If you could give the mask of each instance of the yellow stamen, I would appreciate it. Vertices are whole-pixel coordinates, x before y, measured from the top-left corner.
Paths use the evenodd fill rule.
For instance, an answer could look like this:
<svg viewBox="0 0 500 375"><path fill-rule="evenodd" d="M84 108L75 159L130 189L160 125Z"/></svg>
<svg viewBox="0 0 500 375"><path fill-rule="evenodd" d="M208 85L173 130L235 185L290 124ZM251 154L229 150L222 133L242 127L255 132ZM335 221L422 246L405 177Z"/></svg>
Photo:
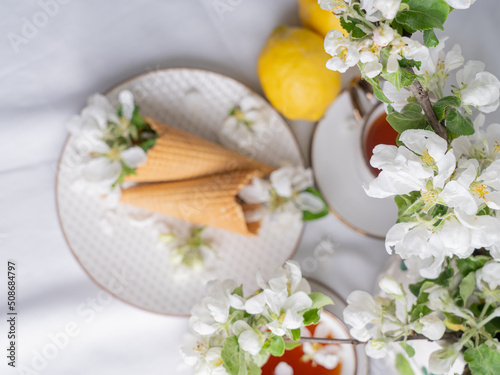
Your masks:
<svg viewBox="0 0 500 375"><path fill-rule="evenodd" d="M470 189L471 189L473 193L477 194L479 198L484 199L485 199L485 195L489 193L486 189L487 189L487 186L483 184L484 185L481 185L477 183L473 183Z"/></svg>
<svg viewBox="0 0 500 375"><path fill-rule="evenodd" d="M322 349L323 347L323 345L318 343L313 343L312 346L313 351L316 352Z"/></svg>
<svg viewBox="0 0 500 375"><path fill-rule="evenodd" d="M499 152L500 152L500 145L497 140L496 142L495 140L494 151Z"/></svg>
<svg viewBox="0 0 500 375"><path fill-rule="evenodd" d="M113 160L111 161L116 161L120 160L120 153L116 148L115 150L114 148L110 150L107 155L109 159Z"/></svg>
<svg viewBox="0 0 500 375"><path fill-rule="evenodd" d="M234 116L238 121L242 121L245 120L244 115L244 113L240 110L242 109L236 108L235 108L234 112Z"/></svg>
<svg viewBox="0 0 500 375"><path fill-rule="evenodd" d="M119 122L120 120L120 124L122 128L125 128L129 126L129 122L126 118L122 116L121 118L120 116Z"/></svg>
<svg viewBox="0 0 500 375"><path fill-rule="evenodd" d="M430 165L435 163L434 159L430 155L427 150L424 150L421 157L420 157L423 162Z"/></svg>
<svg viewBox="0 0 500 375"><path fill-rule="evenodd" d="M436 203L439 197L439 194L434 190L429 190L425 192L421 189L420 191L421 195L420 200L421 200L426 204L423 208L425 211L426 207L426 206L431 207Z"/></svg>
<svg viewBox="0 0 500 375"><path fill-rule="evenodd" d="M284 323L283 322L285 318L286 313L285 315L285 313L281 315L278 320L280 323Z"/></svg>
<svg viewBox="0 0 500 375"><path fill-rule="evenodd" d="M345 63L346 61L347 56L348 52L348 48L343 46L342 45L340 52L337 56Z"/></svg>
<svg viewBox="0 0 500 375"><path fill-rule="evenodd" d="M223 363L223 361L221 357L219 360L213 362L214 367L217 367L222 365Z"/></svg>

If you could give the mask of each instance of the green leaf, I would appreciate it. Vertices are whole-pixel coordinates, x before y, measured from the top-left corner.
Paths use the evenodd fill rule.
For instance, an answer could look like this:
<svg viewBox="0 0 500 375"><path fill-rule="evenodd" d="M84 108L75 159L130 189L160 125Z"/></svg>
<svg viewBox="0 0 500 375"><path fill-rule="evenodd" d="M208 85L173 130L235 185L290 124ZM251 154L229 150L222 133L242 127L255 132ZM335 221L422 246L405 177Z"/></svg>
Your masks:
<svg viewBox="0 0 500 375"><path fill-rule="evenodd" d="M475 287L475 272L470 272L467 276L463 278L459 285L459 289L460 295L463 301L464 307L466 304L467 300L471 295L474 291Z"/></svg>
<svg viewBox="0 0 500 375"><path fill-rule="evenodd" d="M454 275L454 270L450 263L441 273L438 277L437 279L431 280L436 284L441 286L448 287L450 283L450 282Z"/></svg>
<svg viewBox="0 0 500 375"><path fill-rule="evenodd" d="M500 352L497 350L491 349L487 344L483 344L476 348L470 348L465 351L464 356L465 361L469 364L469 367L473 375L497 375L499 370L500 362Z"/></svg>
<svg viewBox="0 0 500 375"><path fill-rule="evenodd" d="M439 121L443 120L444 119L446 114L446 110L448 107L459 108L460 108L461 104L461 100L454 96L447 96L438 100L433 106L434 110Z"/></svg>
<svg viewBox="0 0 500 375"><path fill-rule="evenodd" d="M357 25L362 24L363 24L363 22L357 19L348 16L348 21L345 21L343 17L340 17L340 22L342 27L349 33L350 33L353 38L357 39L366 36L366 33L360 29Z"/></svg>
<svg viewBox="0 0 500 375"><path fill-rule="evenodd" d="M398 353L396 357L395 366L400 375L415 375L408 361L404 356L403 354L399 353Z"/></svg>
<svg viewBox="0 0 500 375"><path fill-rule="evenodd" d="M139 106L135 106L133 114L130 122L138 129L136 130L141 130L145 128L146 128L147 124L146 121L143 116L139 114L140 109Z"/></svg>
<svg viewBox="0 0 500 375"><path fill-rule="evenodd" d="M394 112L386 117L387 120L394 129L399 133L409 129L425 129L428 123L428 121L419 104L415 103L409 103L403 108L401 112Z"/></svg>
<svg viewBox="0 0 500 375"><path fill-rule="evenodd" d="M374 95L381 101L385 103L391 104L392 102L386 97L381 88L380 85L379 77L371 78L364 76L363 75L363 79L370 83L373 89Z"/></svg>
<svg viewBox="0 0 500 375"><path fill-rule="evenodd" d="M442 23L444 24L446 20L449 13L451 12L452 8L447 4L445 0L403 0L402 3L407 3L411 10L416 10L432 14L435 17Z"/></svg>
<svg viewBox="0 0 500 375"><path fill-rule="evenodd" d="M244 351L240 350L238 342L238 338L236 336L232 336L227 338L223 346L222 350L221 355L223 362L224 367L230 375L246 375L247 373Z"/></svg>
<svg viewBox="0 0 500 375"><path fill-rule="evenodd" d="M407 30L411 30L413 32L419 30L431 30L435 28L442 30L444 30L443 25L438 19L432 16L425 12L412 10L406 10L398 13L396 19L399 23L403 24Z"/></svg>
<svg viewBox="0 0 500 375"><path fill-rule="evenodd" d="M292 341L289 341L285 342L285 350L291 350L296 348L302 345L302 344L299 340L299 342Z"/></svg>
<svg viewBox="0 0 500 375"><path fill-rule="evenodd" d="M312 187L310 187L304 190L304 191L312 194L319 198L323 203L323 209L319 212L315 213L308 211L303 211L303 215L302 220L305 221L310 221L318 219L328 215L329 211L328 207L326 202L319 191Z"/></svg>
<svg viewBox="0 0 500 375"><path fill-rule="evenodd" d="M489 333L494 337L496 336L499 331L500 333L500 317L498 317L493 319L484 326L488 333Z"/></svg>
<svg viewBox="0 0 500 375"><path fill-rule="evenodd" d="M154 147L155 143L156 143L156 139L148 139L140 144L140 147L146 152L153 147Z"/></svg>
<svg viewBox="0 0 500 375"><path fill-rule="evenodd" d="M408 194L395 196L394 200L398 208L398 222L407 222L412 220L414 213L419 211L426 203L420 199L421 195L419 191L415 191Z"/></svg>
<svg viewBox="0 0 500 375"><path fill-rule="evenodd" d="M491 258L486 256L472 256L474 257L470 257L462 259L457 259L457 267L462 275L466 276L471 272L475 271L483 267L486 262L490 260L491 260Z"/></svg>
<svg viewBox="0 0 500 375"><path fill-rule="evenodd" d="M256 363L252 362L250 362L248 369L249 370L248 374L251 375L260 375L262 374L262 370L261 369Z"/></svg>
<svg viewBox="0 0 500 375"><path fill-rule="evenodd" d="M439 43L439 41L437 37L432 29L428 29L430 30L425 30L423 34L424 45L427 47L436 47Z"/></svg>
<svg viewBox="0 0 500 375"><path fill-rule="evenodd" d="M400 342L400 346L404 349L408 356L411 358L415 355L415 350L412 346L405 342Z"/></svg>
<svg viewBox="0 0 500 375"><path fill-rule="evenodd" d="M403 59L399 60L399 66L404 69L406 68L410 68L414 67L419 68L421 67L421 62L419 61L414 60L410 59L402 58ZM410 71L409 73L411 73Z"/></svg>
<svg viewBox="0 0 500 375"><path fill-rule="evenodd" d="M116 184L122 183L127 175L133 175L137 174L136 170L126 165L125 163L121 162L122 166L122 170L120 175L117 180L113 186Z"/></svg>
<svg viewBox="0 0 500 375"><path fill-rule="evenodd" d="M283 337L279 336L272 336L270 341L270 345L269 350L270 354L276 357L280 357L284 354L285 348L285 343Z"/></svg>
<svg viewBox="0 0 500 375"><path fill-rule="evenodd" d="M300 328L296 328L298 329L290 330L292 340L296 341L300 340L301 335L301 331Z"/></svg>
<svg viewBox="0 0 500 375"><path fill-rule="evenodd" d="M235 289L232 293L233 295L237 295L241 297L243 297L243 287L241 284L239 287L235 288Z"/></svg>
<svg viewBox="0 0 500 375"><path fill-rule="evenodd" d="M430 30L434 28L443 29L443 25L452 8L443 0L403 0L403 3L407 3L410 9L401 11L397 14L396 19L399 23L403 24L404 28L410 33L413 33L418 30Z"/></svg>
<svg viewBox="0 0 500 375"><path fill-rule="evenodd" d="M404 260L401 260L400 263L400 267L399 267L401 271L408 271L408 269L405 263L404 264Z"/></svg>
<svg viewBox="0 0 500 375"><path fill-rule="evenodd" d="M399 92L402 87L407 87L411 85L416 78L416 74L406 69L402 69L400 65L397 71L393 73L388 73L386 72L380 75L384 78L390 82L396 87ZM409 65L409 62L414 60L405 60L405 65Z"/></svg>
<svg viewBox="0 0 500 375"><path fill-rule="evenodd" d="M318 323L320 319L319 309L311 309L307 311L303 314L304 321L303 324L307 326L307 325L314 324Z"/></svg>
<svg viewBox="0 0 500 375"><path fill-rule="evenodd" d="M431 313L433 311L425 304L420 304L413 307L413 308L411 312L411 320L412 322L417 320L424 316L425 316Z"/></svg>
<svg viewBox="0 0 500 375"><path fill-rule="evenodd" d="M334 303L332 299L322 293L317 292L313 292L309 294L309 296L312 300L312 304L311 309L319 309L327 305L334 305Z"/></svg>
<svg viewBox="0 0 500 375"><path fill-rule="evenodd" d="M471 119L461 114L457 109L453 108L449 108L446 112L446 126L448 130L459 136L464 135L472 135L474 132L474 128L473 123Z"/></svg>

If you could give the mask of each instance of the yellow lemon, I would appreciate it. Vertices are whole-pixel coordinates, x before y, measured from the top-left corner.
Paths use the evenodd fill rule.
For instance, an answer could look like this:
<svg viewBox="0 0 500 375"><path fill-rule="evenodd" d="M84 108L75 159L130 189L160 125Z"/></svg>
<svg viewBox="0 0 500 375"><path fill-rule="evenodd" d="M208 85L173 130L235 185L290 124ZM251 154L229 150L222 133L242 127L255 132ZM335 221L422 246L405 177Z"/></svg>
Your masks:
<svg viewBox="0 0 500 375"><path fill-rule="evenodd" d="M298 0L299 10L299 16L304 26L317 32L324 37L325 37L328 32L333 29L341 31L346 37L348 34L342 27L339 19L331 12L321 9L317 0Z"/></svg>
<svg viewBox="0 0 500 375"><path fill-rule="evenodd" d="M286 117L293 120L298 119L316 121L320 119L332 101L336 98L341 88L341 77L340 73L328 70L325 65L330 56L324 51L323 39L316 33L304 28L296 28L284 26L279 26L270 36L260 54L257 65L258 75L265 94L273 106Z"/></svg>

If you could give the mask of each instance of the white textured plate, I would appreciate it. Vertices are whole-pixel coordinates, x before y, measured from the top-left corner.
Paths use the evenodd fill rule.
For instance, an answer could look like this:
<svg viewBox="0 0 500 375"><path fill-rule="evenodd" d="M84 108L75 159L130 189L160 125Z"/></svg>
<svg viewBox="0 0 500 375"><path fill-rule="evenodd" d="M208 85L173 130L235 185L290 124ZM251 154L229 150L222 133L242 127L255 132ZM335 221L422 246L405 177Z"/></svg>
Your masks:
<svg viewBox="0 0 500 375"><path fill-rule="evenodd" d="M372 178L363 160L361 145L361 138L362 124L353 120L353 108L348 94L345 90L334 102L316 126L311 145L311 160L316 182L318 187L333 213L347 225L365 235L384 239L389 228L397 221L397 208L392 198L379 199L368 197L362 187L363 183L369 182Z"/></svg>
<svg viewBox="0 0 500 375"><path fill-rule="evenodd" d="M258 237L252 238L210 227L204 232L218 252L218 257L212 270L197 272L190 271L179 277L169 262L166 251L159 250L148 226L135 225L124 216L132 211L134 215L148 217L149 213L122 205L114 212L107 211L103 201L75 192L71 186L74 170L72 141L70 137L61 157L58 174L57 193L58 210L62 227L69 245L79 262L95 282L119 298L136 306L159 313L171 315L187 315L194 304L202 298L207 280L231 278L245 285L247 294L256 290L255 274L260 269L265 275L292 256L302 233L303 223L287 228L268 222L264 222ZM210 140L216 142L218 130L231 109L245 96L255 93L235 80L215 73L201 70L180 68L156 71L136 77L112 89L107 95L113 104L117 104L117 94L124 89L131 90L143 114ZM270 132L253 145L256 159L278 167L283 162L303 166L303 159L295 139L283 119L262 99L272 113ZM175 232L187 231L193 225L177 219L159 215Z"/></svg>

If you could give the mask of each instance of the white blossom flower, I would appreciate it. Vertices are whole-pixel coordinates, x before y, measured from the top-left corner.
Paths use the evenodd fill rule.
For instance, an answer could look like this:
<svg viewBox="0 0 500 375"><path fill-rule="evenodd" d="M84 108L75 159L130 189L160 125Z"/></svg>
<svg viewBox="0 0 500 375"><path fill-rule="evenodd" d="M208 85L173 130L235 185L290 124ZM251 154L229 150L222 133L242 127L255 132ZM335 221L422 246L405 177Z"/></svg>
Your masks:
<svg viewBox="0 0 500 375"><path fill-rule="evenodd" d="M489 290L493 290L497 289L500 285L500 263L496 261L490 261L483 266L483 267L476 271L476 285L481 291L486 285Z"/></svg>
<svg viewBox="0 0 500 375"><path fill-rule="evenodd" d="M368 21L373 22L377 22L381 20L382 18L382 14L374 5L374 0L360 0L360 3L361 7L366 13L364 16Z"/></svg>
<svg viewBox="0 0 500 375"><path fill-rule="evenodd" d="M431 278L435 278L440 274L442 266L447 250L440 247L436 236L432 236L432 233L423 225L413 222L407 223L398 223L390 228L386 236L385 246L390 255L393 251L405 260L410 260L417 258L425 261L425 264L420 264L419 272L422 277Z"/></svg>
<svg viewBox="0 0 500 375"><path fill-rule="evenodd" d="M301 360L305 362L310 360L313 362L313 366L318 365L330 370L336 368L340 361L342 348L337 345L328 345L316 344L308 342L303 342L302 347L304 354ZM333 337L333 333L330 327L325 323L320 320L320 321L315 328L313 337L323 338L328 337ZM301 337L311 337L311 333L307 328L303 328L301 331Z"/></svg>
<svg viewBox="0 0 500 375"><path fill-rule="evenodd" d="M479 168L478 161L474 159L468 159L466 160L461 160L460 167L461 171L453 180L447 183L440 195L449 207L457 207L469 215L474 215L482 203L493 209L500 209L500 193L496 190L500 188L500 159L495 161L479 174Z"/></svg>
<svg viewBox="0 0 500 375"><path fill-rule="evenodd" d="M438 317L437 313L432 313L422 317L413 323L413 327L417 333L422 334L431 340L434 341L441 339L446 329L444 322Z"/></svg>
<svg viewBox="0 0 500 375"><path fill-rule="evenodd" d="M431 76L441 71L448 73L453 70L458 68L463 65L464 59L461 53L461 47L456 43L451 50L446 53L444 51L446 41L449 37L443 37L437 46L429 48L429 58L422 61L420 68L416 69L418 74L424 74Z"/></svg>
<svg viewBox="0 0 500 375"><path fill-rule="evenodd" d="M308 295L310 292L310 287L307 281L302 278L300 268L296 262L292 261L287 261L284 267L276 269L266 285L261 281L258 285L264 290L255 296L248 299L245 304L245 310L250 314L265 314L271 321L265 326L273 333L279 336L285 335L287 331L299 328L303 321L303 317L298 312L312 306L312 300Z"/></svg>
<svg viewBox="0 0 500 375"><path fill-rule="evenodd" d="M429 368L430 372L437 374L447 374L450 370L453 363L462 349L463 344L459 343L460 342L451 344L445 342L440 345L444 345L444 347L434 352L430 355L429 362Z"/></svg>
<svg viewBox="0 0 500 375"><path fill-rule="evenodd" d="M212 281L207 284L207 289L208 295L192 308L190 321L190 325L193 331L200 335L210 335L214 333L227 322L230 308L243 309L244 305L243 298L233 293L237 286L235 282L231 280L222 281Z"/></svg>
<svg viewBox="0 0 500 375"><path fill-rule="evenodd" d="M89 191L103 195L110 195L115 188L115 184L121 175L124 168L135 169L144 164L147 158L145 151L140 146L122 147L111 147L106 140L108 136L108 125L113 123L119 136L128 137L130 132L130 123L135 107L133 96L130 91L124 90L119 93L119 100L121 111L121 117L119 118L116 110L111 104L107 98L99 94L94 95L89 98L87 107L83 109L81 115L72 117L69 122L68 129L74 135L73 145L80 158L79 174L76 180L78 184L90 187Z"/></svg>
<svg viewBox="0 0 500 375"><path fill-rule="evenodd" d="M390 55L389 55L386 67L388 73L394 73L398 71L399 69L399 60L401 59L400 55L392 54ZM388 81L385 83L389 83L392 87L397 92L404 90L404 92L408 92L409 94L409 90L402 88L398 91L394 85ZM403 106L407 104L406 100L404 105L400 107L399 112ZM407 99L406 95L404 99Z"/></svg>
<svg viewBox="0 0 500 375"><path fill-rule="evenodd" d="M242 350L246 351L252 355L257 355L261 350L266 338L262 333L257 330L253 329L245 320L240 320L235 322L232 326L232 333L238 337L238 343Z"/></svg>
<svg viewBox="0 0 500 375"><path fill-rule="evenodd" d="M388 275L384 275L382 278L379 282L379 288L386 293L395 297L399 297L404 295L404 292L402 287L401 284L396 281L392 276Z"/></svg>
<svg viewBox="0 0 500 375"><path fill-rule="evenodd" d="M379 75L383 68L382 64L379 62L380 58L380 48L376 45L375 45L371 39L367 39L358 44L358 50L360 54L360 61L364 64L363 71L366 76L370 78L373 78Z"/></svg>
<svg viewBox="0 0 500 375"><path fill-rule="evenodd" d="M250 149L268 127L270 120L270 113L268 109L260 99L252 95L244 97L240 102L239 105L234 108L221 127L218 136L221 144L230 149L238 151L245 151Z"/></svg>
<svg viewBox="0 0 500 375"><path fill-rule="evenodd" d="M238 194L241 199L245 202L251 204L258 204L268 202L271 198L270 189L271 191L272 186L270 182L266 180L254 177L250 184L246 185Z"/></svg>
<svg viewBox="0 0 500 375"><path fill-rule="evenodd" d="M438 99L444 96L444 91L447 80L449 76L449 72L462 66L464 62L464 59L461 53L461 47L456 43L451 50L446 53L444 52L445 42L448 38L444 36L436 47L429 48L429 58L422 60L420 68L416 68L417 74L424 75L426 79L425 83L426 87L436 94Z"/></svg>
<svg viewBox="0 0 500 375"><path fill-rule="evenodd" d="M485 131L482 129L485 121L484 115L480 113L473 122L475 131L471 136L462 136L457 138L452 141L451 145L458 160L462 155L471 158L476 158L479 160L488 160L492 161L498 158L500 151L500 124L492 124L487 127Z"/></svg>
<svg viewBox="0 0 500 375"><path fill-rule="evenodd" d="M464 318L464 313L460 309L455 303L448 289L441 287L437 287L430 292L428 298L427 306L432 310L440 312L446 312L454 314Z"/></svg>
<svg viewBox="0 0 500 375"><path fill-rule="evenodd" d="M383 24L375 29L373 33L373 41L377 46L384 47L390 44L394 38L396 34L394 30L391 26L387 24Z"/></svg>
<svg viewBox="0 0 500 375"><path fill-rule="evenodd" d="M360 58L358 47L355 43L350 41L338 30L332 30L325 36L324 46L325 51L333 57L327 61L326 66L328 69L344 73L349 68L357 64Z"/></svg>
<svg viewBox="0 0 500 375"><path fill-rule="evenodd" d="M423 61L429 57L429 52L428 48L423 45L419 42L413 39L406 37L401 37L401 39L405 44L402 49L402 54L405 58L414 60L419 61Z"/></svg>
<svg viewBox="0 0 500 375"><path fill-rule="evenodd" d="M382 88L384 93L388 99L392 102L391 105L397 112L401 112L404 106L408 105L408 99L414 95L406 88L402 88L398 91L396 87L389 81L385 81ZM396 65L394 73L399 68L399 64L396 58ZM389 73L394 71L389 71L389 65L392 55L389 58L387 69ZM385 102L384 104L387 112L387 105Z"/></svg>
<svg viewBox="0 0 500 375"><path fill-rule="evenodd" d="M400 6L401 2L401 0L375 0L374 3L374 7L380 11L385 19L391 20L395 18Z"/></svg>
<svg viewBox="0 0 500 375"><path fill-rule="evenodd" d="M222 350L222 346L216 346L210 345L209 339L207 337L203 337L190 335L186 335L183 345L180 348L180 352L183 359L186 364L193 367L194 373L196 375L228 375L223 365L223 361L221 356ZM217 344L224 344L221 342Z"/></svg>
<svg viewBox="0 0 500 375"><path fill-rule="evenodd" d="M368 356L375 359L380 359L386 357L386 356L389 352L392 346L390 341L383 339L374 339L376 340L372 340L365 345L365 351Z"/></svg>
<svg viewBox="0 0 500 375"><path fill-rule="evenodd" d="M336 14L339 15L349 10L349 5L351 0L318 0L318 3L323 10L331 11Z"/></svg>
<svg viewBox="0 0 500 375"><path fill-rule="evenodd" d="M464 68L458 71L456 77L461 95L462 104L476 107L480 112L489 113L497 109L499 105L500 89L500 82L493 74L484 71L485 65L479 61L469 61L465 64Z"/></svg>
<svg viewBox="0 0 500 375"><path fill-rule="evenodd" d="M384 145L377 145L374 149L370 164L375 168L383 169L378 177L364 187L367 194L372 197L383 198L395 195L407 194L418 189L422 192L422 199L430 207L437 203L439 197L434 189L442 189L446 181L455 170L456 162L453 151L449 150L446 141L430 131L418 130L407 130L400 135L400 140L407 147L400 147Z"/></svg>
<svg viewBox="0 0 500 375"><path fill-rule="evenodd" d="M498 253L500 241L500 219L496 217L485 215L468 215L458 209L454 210L455 215L462 225L462 227L468 229L468 243L470 247L475 249L484 247L489 250L494 259L500 260L499 253Z"/></svg>
<svg viewBox="0 0 500 375"><path fill-rule="evenodd" d="M363 291L354 291L348 296L347 301L348 306L344 310L343 314L345 323L352 327L350 331L351 335L358 340L362 341L366 341L372 338L372 332L369 331L373 326L377 327L381 325L382 306L380 302L375 300L371 295Z"/></svg>
<svg viewBox="0 0 500 375"><path fill-rule="evenodd" d="M500 241L500 222L498 218L486 215L468 215L456 208L451 216L444 220L440 228L418 222L405 222L395 224L387 233L385 245L389 253L395 252L403 258L419 264L419 272L422 277L432 279L437 277L442 270L442 266L446 257L455 255L462 259L471 255L476 248L484 247L489 250L494 258L500 254L497 245ZM417 263L414 258L421 258Z"/></svg>
<svg viewBox="0 0 500 375"><path fill-rule="evenodd" d="M476 0L445 0L450 6L456 9L468 9L471 5L475 3Z"/></svg>
<svg viewBox="0 0 500 375"><path fill-rule="evenodd" d="M295 222L302 217L302 211L308 211L314 213L318 213L324 211L324 202L317 196L305 190L313 185L312 170L300 167L285 166L272 172L269 177L270 181L254 178L250 184L246 186L239 192L239 196L244 202L252 204L265 204L271 212L278 214L278 219L283 221L287 225Z"/></svg>
<svg viewBox="0 0 500 375"><path fill-rule="evenodd" d="M285 362L280 362L276 367L274 373L274 375L293 375L294 373L293 368Z"/></svg>
<svg viewBox="0 0 500 375"><path fill-rule="evenodd" d="M136 146L123 150L111 149L106 143L101 141L97 144L96 151L93 151L95 156L87 162L83 171L83 178L90 183L97 184L107 185L111 186L115 183L121 174L124 166L133 169L135 169L142 165L146 162L147 156L144 150L140 147ZM99 148L97 152L97 147Z"/></svg>

